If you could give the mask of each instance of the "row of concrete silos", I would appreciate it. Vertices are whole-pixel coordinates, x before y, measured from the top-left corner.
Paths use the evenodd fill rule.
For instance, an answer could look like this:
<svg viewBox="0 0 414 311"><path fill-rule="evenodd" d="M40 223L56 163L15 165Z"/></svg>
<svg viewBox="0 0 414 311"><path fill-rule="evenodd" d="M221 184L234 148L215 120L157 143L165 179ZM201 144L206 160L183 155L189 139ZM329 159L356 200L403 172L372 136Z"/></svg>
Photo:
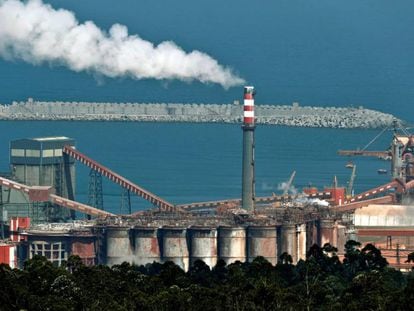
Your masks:
<svg viewBox="0 0 414 311"><path fill-rule="evenodd" d="M125 261L139 265L144 265L148 263L172 261L186 271L199 259L205 262L208 266L213 267L220 258L228 264L238 261L251 261L258 256L262 256L275 266L282 252L290 253L294 262L305 258L306 250L314 243L318 243L317 239L322 237L324 243L338 241L335 233L335 227L324 224L319 232L314 222L300 225L290 224L279 226L256 226L240 227L236 226L200 227L165 227L158 228L152 227L106 227L106 264L110 265L119 264Z"/></svg>

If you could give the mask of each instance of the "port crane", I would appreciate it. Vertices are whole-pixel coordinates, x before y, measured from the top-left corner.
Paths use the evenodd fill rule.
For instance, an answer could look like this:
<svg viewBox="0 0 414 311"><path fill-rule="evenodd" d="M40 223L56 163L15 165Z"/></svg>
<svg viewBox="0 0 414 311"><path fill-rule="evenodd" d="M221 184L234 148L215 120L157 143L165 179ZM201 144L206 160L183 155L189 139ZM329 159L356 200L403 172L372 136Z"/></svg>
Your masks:
<svg viewBox="0 0 414 311"><path fill-rule="evenodd" d="M348 196L350 197L352 196L353 190L354 181L356 176L356 165L354 164L352 168L352 171L350 179L348 183L348 186L346 192L348 198Z"/></svg>
<svg viewBox="0 0 414 311"><path fill-rule="evenodd" d="M393 126L393 137L391 147L385 151L370 151L366 150L369 146L381 136L388 128L387 126L363 148L355 150L339 150L337 154L348 156L373 156L388 160L392 160L391 167L391 172L392 178L402 178L405 182L409 182L410 180L414 180L414 136L409 133L402 127L398 126L398 122L394 119ZM383 169L379 169L377 173L382 174L387 173L387 170ZM396 133L398 128L403 134Z"/></svg>
<svg viewBox="0 0 414 311"><path fill-rule="evenodd" d="M377 140L385 131L389 129L389 127L386 127L378 134L366 145L361 149L353 150L338 150L338 154L342 156L366 156L375 157L383 159L390 159L392 155L391 153L392 152L387 150L383 151L372 151L366 150L369 146ZM396 128L396 123L394 123L394 128Z"/></svg>
<svg viewBox="0 0 414 311"><path fill-rule="evenodd" d="M290 188L293 183L296 173L296 171L293 171L293 172L290 177L287 183L283 192L283 195L287 195Z"/></svg>

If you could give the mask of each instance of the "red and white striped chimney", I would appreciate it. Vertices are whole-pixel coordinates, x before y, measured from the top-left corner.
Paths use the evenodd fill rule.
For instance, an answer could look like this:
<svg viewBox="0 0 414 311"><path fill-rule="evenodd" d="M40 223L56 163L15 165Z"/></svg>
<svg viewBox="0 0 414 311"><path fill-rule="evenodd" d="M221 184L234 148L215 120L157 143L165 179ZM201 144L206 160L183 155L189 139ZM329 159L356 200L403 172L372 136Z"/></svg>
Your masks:
<svg viewBox="0 0 414 311"><path fill-rule="evenodd" d="M244 86L244 110L242 130L243 130L243 145L242 168L242 208L250 211L254 210L255 191L254 153L254 135L255 129L254 106L254 98L255 94L253 86Z"/></svg>
<svg viewBox="0 0 414 311"><path fill-rule="evenodd" d="M244 89L244 125L249 125L254 126L254 87L252 86L245 86Z"/></svg>

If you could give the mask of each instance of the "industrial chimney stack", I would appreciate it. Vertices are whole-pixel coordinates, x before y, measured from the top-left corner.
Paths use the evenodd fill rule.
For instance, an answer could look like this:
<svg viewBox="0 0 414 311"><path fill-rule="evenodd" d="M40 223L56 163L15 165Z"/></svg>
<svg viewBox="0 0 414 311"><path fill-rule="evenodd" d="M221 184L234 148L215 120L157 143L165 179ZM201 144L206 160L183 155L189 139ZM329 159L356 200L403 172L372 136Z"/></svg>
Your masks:
<svg viewBox="0 0 414 311"><path fill-rule="evenodd" d="M253 86L244 86L244 119L242 127L243 133L243 149L242 172L242 208L250 211L254 211L255 190L254 163L254 132L255 128L254 109L254 98L255 92Z"/></svg>

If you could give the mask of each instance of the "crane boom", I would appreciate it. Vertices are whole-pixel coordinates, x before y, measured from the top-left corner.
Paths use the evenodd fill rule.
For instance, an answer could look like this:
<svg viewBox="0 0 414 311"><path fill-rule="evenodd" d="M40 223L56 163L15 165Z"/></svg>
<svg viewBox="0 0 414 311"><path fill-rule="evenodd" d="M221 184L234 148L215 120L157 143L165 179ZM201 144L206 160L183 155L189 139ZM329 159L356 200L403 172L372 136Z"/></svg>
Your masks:
<svg viewBox="0 0 414 311"><path fill-rule="evenodd" d="M344 156L368 156L375 157L386 158L391 156L391 153L388 151L375 151L355 150L339 150L338 153L339 155Z"/></svg>
<svg viewBox="0 0 414 311"><path fill-rule="evenodd" d="M352 196L352 194L353 186L356 175L356 165L354 165L352 169L352 171L350 179L348 185L347 191L347 195Z"/></svg>
<svg viewBox="0 0 414 311"><path fill-rule="evenodd" d="M283 196L284 195L288 194L288 192L292 184L296 174L296 170L295 172L294 170L290 177L287 183L283 192Z"/></svg>

